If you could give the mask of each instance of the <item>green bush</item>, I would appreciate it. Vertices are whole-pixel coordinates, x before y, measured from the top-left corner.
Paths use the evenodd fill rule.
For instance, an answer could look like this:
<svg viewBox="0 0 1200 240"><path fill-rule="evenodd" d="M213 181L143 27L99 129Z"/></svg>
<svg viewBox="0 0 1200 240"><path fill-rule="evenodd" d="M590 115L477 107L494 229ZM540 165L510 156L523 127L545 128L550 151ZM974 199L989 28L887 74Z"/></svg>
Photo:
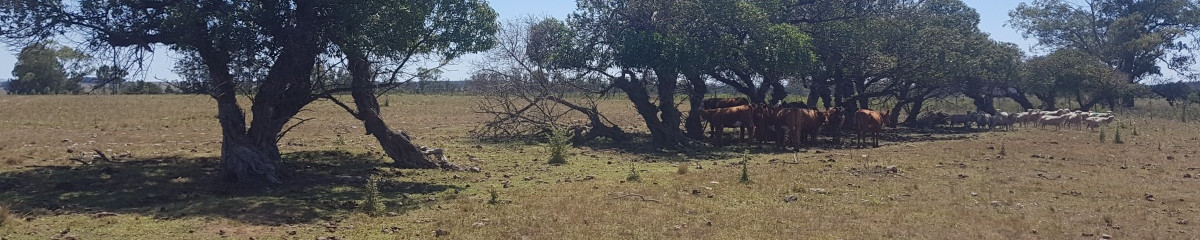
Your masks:
<svg viewBox="0 0 1200 240"><path fill-rule="evenodd" d="M548 148L550 155L548 163L554 165L559 165L566 164L567 160L565 154L566 150L571 146L569 133L561 128L555 127L552 130L548 140Z"/></svg>
<svg viewBox="0 0 1200 240"><path fill-rule="evenodd" d="M489 190L489 199L487 203L491 205L494 205L499 203L498 194L497 190L493 189Z"/></svg>
<svg viewBox="0 0 1200 240"><path fill-rule="evenodd" d="M630 171L628 177L627 175L626 181L631 182L638 182L641 180L640 175L637 171L632 162L631 164Z"/></svg>
<svg viewBox="0 0 1200 240"><path fill-rule="evenodd" d="M370 176L364 186L363 202L360 206L365 213L372 216L378 216L386 212L386 205L382 202L382 197L379 191L378 184L382 179L377 176Z"/></svg>
<svg viewBox="0 0 1200 240"><path fill-rule="evenodd" d="M748 171L748 162L750 158L750 154L748 150L744 151L744 158L742 162L743 167L740 179L741 184L742 183L748 183L751 181L750 178Z"/></svg>

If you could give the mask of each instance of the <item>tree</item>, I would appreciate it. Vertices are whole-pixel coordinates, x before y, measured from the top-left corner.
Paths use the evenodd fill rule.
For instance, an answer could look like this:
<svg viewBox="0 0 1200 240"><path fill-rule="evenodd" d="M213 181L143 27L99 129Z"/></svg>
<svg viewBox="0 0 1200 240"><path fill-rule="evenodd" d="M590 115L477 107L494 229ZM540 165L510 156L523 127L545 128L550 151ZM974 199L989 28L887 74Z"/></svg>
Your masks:
<svg viewBox="0 0 1200 240"><path fill-rule="evenodd" d="M15 94L49 94L78 93L80 89L79 82L88 72L83 66L89 57L70 48L58 46L54 41L36 41L23 48L18 56L18 61L15 65L12 74L17 78L11 81L10 91ZM71 71L70 73L64 63L69 64Z"/></svg>
<svg viewBox="0 0 1200 240"><path fill-rule="evenodd" d="M556 53L566 51L573 37L565 23L552 18L542 19L529 18L505 24L498 36L499 44L488 55L470 81L475 86L473 92L479 95L481 99L477 105L477 113L487 114L492 118L472 131L472 136L489 139L508 139L552 136L557 131L572 130L571 140L574 144L582 144L597 138L602 137L618 141L624 141L630 138L622 129L598 111L598 100L608 90L585 71L570 71L550 64L572 56L561 56ZM587 119L586 124L576 124L573 120L579 117Z"/></svg>
<svg viewBox="0 0 1200 240"><path fill-rule="evenodd" d="M329 40L345 60L347 69L351 77L350 92L355 104L354 110L337 100L331 93L339 90L333 88L317 95L336 102L352 115L363 122L367 133L373 135L379 142L385 153L394 160L394 166L412 168L458 168L448 162L428 159L423 151L414 144L408 134L401 131L393 131L381 117L377 94L380 84L393 85L398 83L397 73L404 70L417 57L436 56L443 64L465 54L484 51L495 45L494 35L498 27L495 22L496 14L486 2L475 0L399 1L385 1L375 0L336 5L330 10L347 14L345 18L337 18L325 31L330 32ZM437 68L427 69L422 68L412 75L416 78L433 79L441 70ZM379 72L393 73L381 78Z"/></svg>
<svg viewBox="0 0 1200 240"><path fill-rule="evenodd" d="M1037 57L1027 60L1023 65L1023 80L1018 84L1043 102L1043 109L1058 109L1057 102L1059 98L1073 96L1083 110L1088 110L1105 99L1114 99L1118 96L1124 94L1132 95L1136 85L1128 83L1128 76L1120 72L1101 61L1081 51L1072 49L1061 49L1043 57Z"/></svg>
<svg viewBox="0 0 1200 240"><path fill-rule="evenodd" d="M1181 100L1186 101L1191 93L1196 92L1189 84L1188 84L1181 81L1177 82L1161 84L1151 86L1151 90L1156 94L1166 99L1170 106L1175 106L1175 104Z"/></svg>
<svg viewBox="0 0 1200 240"><path fill-rule="evenodd" d="M165 91L158 84L142 81L136 81L131 84L123 87L119 92L126 94L133 94L137 95L144 94L161 94Z"/></svg>
<svg viewBox="0 0 1200 240"><path fill-rule="evenodd" d="M93 91L96 89L102 89L107 86L111 89L110 94L116 94L121 93L124 89L121 85L126 81L125 77L128 75L128 71L119 67L112 65L105 65L100 67L96 71L96 77L99 83L94 87Z"/></svg>
<svg viewBox="0 0 1200 240"><path fill-rule="evenodd" d="M1188 55L1197 47L1178 41L1195 36L1200 29L1200 2L1185 0L1086 0L1084 5L1065 0L1038 0L1030 4L1022 3L1009 14L1012 18L1009 23L1022 31L1026 38L1036 38L1041 45L1056 49L1074 49L1093 57L1128 76L1128 83L1138 83L1149 76L1162 74L1160 62L1175 70L1187 72L1195 57ZM1133 107L1133 96L1126 95L1123 102L1128 107Z"/></svg>
<svg viewBox="0 0 1200 240"><path fill-rule="evenodd" d="M377 107L371 108L372 93L374 84L369 82L346 89L319 90L314 88L313 74L319 57L335 46L342 51L352 51L347 58L358 62L350 65L352 70L372 69L363 60L372 56L397 56L407 52L438 53L455 56L478 49L484 45L456 48L458 43L488 37L487 32L465 31L460 26L478 22L491 22L494 18L491 10L487 5L473 0L410 1L329 1L307 0L277 1L123 1L83 0L76 4L65 4L60 1L17 0L3 2L0 18L4 23L0 34L13 41L23 41L67 32L83 36L94 46L147 49L160 44L195 57L203 64L212 96L216 101L223 139L220 168L224 181L235 187L267 186L282 183L277 172L281 158L277 143L289 122L308 104L338 91L355 91L356 102L366 104L355 117L377 116ZM235 71L248 65L254 74L249 124L237 97L238 90L243 83L235 80ZM431 21L428 16L465 14L466 18L450 18L446 21ZM419 44L432 36L448 36L440 45ZM411 142L404 142L408 150L418 150ZM357 75L358 80L371 81L369 76ZM368 128L377 129L380 125L368 124ZM399 162L412 159L392 157Z"/></svg>
<svg viewBox="0 0 1200 240"><path fill-rule="evenodd" d="M547 65L551 65L603 75L613 87L620 89L633 104L649 130L654 144L664 149L681 149L691 145L692 139L687 138L680 129L682 114L677 107L675 97L679 87L680 76L688 62L685 57L692 49L684 38L688 31L683 25L691 20L685 12L695 8L695 1L638 1L582 0L577 2L578 8L568 19L570 30L567 34L575 37L570 45L552 48L560 50ZM657 94L656 101L652 100L651 92Z"/></svg>

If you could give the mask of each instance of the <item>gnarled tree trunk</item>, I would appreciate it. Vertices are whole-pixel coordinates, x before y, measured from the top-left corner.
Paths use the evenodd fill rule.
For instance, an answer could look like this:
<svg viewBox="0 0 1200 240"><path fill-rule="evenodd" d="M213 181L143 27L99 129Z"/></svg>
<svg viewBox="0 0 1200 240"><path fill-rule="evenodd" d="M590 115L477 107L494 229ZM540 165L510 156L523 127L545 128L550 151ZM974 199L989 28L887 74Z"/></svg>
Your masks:
<svg viewBox="0 0 1200 240"><path fill-rule="evenodd" d="M682 149L690 145L689 141L680 129L680 112L674 106L675 91L678 77L673 73L668 74L656 72L658 77L657 86L659 102L657 106L653 103L647 90L645 76L638 78L637 74L629 70L625 70L622 77L613 78L613 84L624 92L628 99L634 104L637 111L644 120L651 135L653 143L659 147L667 149Z"/></svg>
<svg viewBox="0 0 1200 240"><path fill-rule="evenodd" d="M685 121L685 126L687 137L694 139L704 139L704 129L701 116L701 112L703 107L703 101L707 92L707 83L701 78L699 74L692 73L685 76L690 84L691 87L689 93L689 114Z"/></svg>
<svg viewBox="0 0 1200 240"><path fill-rule="evenodd" d="M197 51L207 66L214 85L212 96L218 103L218 116L222 129L222 153L220 167L222 177L229 186L236 188L258 188L282 183L278 175L281 156L277 144L284 127L303 107L312 102L310 76L314 67L316 56L320 51L314 22L317 13L309 8L300 8L296 15L297 23L284 35L276 39L286 43L258 87L251 110L253 117L248 129L242 109L238 104L236 89L230 70L231 56L210 45L200 45Z"/></svg>
<svg viewBox="0 0 1200 240"><path fill-rule="evenodd" d="M359 119L363 121L366 131L377 139L385 153L394 161L393 166L400 168L410 168L431 169L435 168L454 169L458 167L439 159L430 159L425 152L415 145L407 134L400 132L392 131L381 117L379 105L375 93L374 73L370 62L365 56L353 56L348 53L348 67L352 76L351 89L351 94L354 99L357 111L352 113Z"/></svg>

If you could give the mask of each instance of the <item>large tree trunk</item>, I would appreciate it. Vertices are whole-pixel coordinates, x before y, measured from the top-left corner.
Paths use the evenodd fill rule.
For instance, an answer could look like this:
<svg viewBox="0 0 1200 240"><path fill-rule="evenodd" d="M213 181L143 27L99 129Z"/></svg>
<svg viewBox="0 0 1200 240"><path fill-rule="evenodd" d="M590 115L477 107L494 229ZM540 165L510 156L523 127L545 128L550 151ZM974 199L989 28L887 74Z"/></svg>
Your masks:
<svg viewBox="0 0 1200 240"><path fill-rule="evenodd" d="M812 86L811 86L807 104L811 107L817 107L817 101L821 101L823 107L827 109L833 107L832 94L829 85L818 81L821 80L814 80Z"/></svg>
<svg viewBox="0 0 1200 240"><path fill-rule="evenodd" d="M1049 111L1056 110L1057 108L1057 98L1055 95L1051 94L1045 95L1035 94L1035 98L1036 96L1042 103L1042 107L1041 109Z"/></svg>
<svg viewBox="0 0 1200 240"><path fill-rule="evenodd" d="M1135 97L1132 95L1127 95L1122 97L1121 103L1124 107L1129 108L1134 108L1135 106Z"/></svg>
<svg viewBox="0 0 1200 240"><path fill-rule="evenodd" d="M209 74L215 86L211 96L217 101L218 109L218 118L222 131L221 160L219 166L221 178L226 185L236 188L255 189L280 184L277 167L281 160L275 138L266 138L270 141L261 142L264 138L254 137L247 132L245 115L237 100L236 88L228 67L229 57L210 48L203 48L198 51L208 68ZM268 134L263 130L258 130L255 135Z"/></svg>
<svg viewBox="0 0 1200 240"><path fill-rule="evenodd" d="M768 85L771 89L771 98L770 102L780 102L785 101L788 95L787 91L783 84L783 82L779 77L771 76L765 81L764 85Z"/></svg>
<svg viewBox="0 0 1200 240"><path fill-rule="evenodd" d="M380 115L380 108L375 93L375 86L373 72L370 61L364 56L349 56L348 67L352 75L351 94L354 99L357 110L355 117L363 121L366 131L375 137L386 154L394 161L393 166L400 168L413 168L426 169L443 168L452 169L457 168L448 162L428 158L425 152L412 142L411 138L404 133L392 131Z"/></svg>
<svg viewBox="0 0 1200 240"><path fill-rule="evenodd" d="M862 79L856 79L854 82L854 86L855 92L860 96L856 98L856 104L859 109L870 109L870 98L862 97L867 94L867 90L866 85Z"/></svg>
<svg viewBox="0 0 1200 240"><path fill-rule="evenodd" d="M629 70L625 70L624 76L612 79L615 86L623 91L628 99L634 104L635 108L646 124L651 134L652 142L659 147L667 149L682 149L688 145L686 137L679 128L679 110L670 110L674 108L674 90L677 84L676 77L666 74L658 73L658 93L660 102L658 107L652 102L644 79L648 76L637 77L638 73L634 73ZM661 111L661 119L659 115Z"/></svg>
<svg viewBox="0 0 1200 240"><path fill-rule="evenodd" d="M1094 98L1085 102L1082 102L1079 110L1082 111L1091 111L1091 109L1095 107L1097 104L1101 103L1103 99L1099 98Z"/></svg>
<svg viewBox="0 0 1200 240"><path fill-rule="evenodd" d="M703 107L703 101L707 92L707 83L701 78L699 74L694 73L690 73L685 75L691 87L689 93L689 113L685 123L685 127L687 136L692 139L704 139L704 129L701 116L701 112Z"/></svg>
<svg viewBox="0 0 1200 240"><path fill-rule="evenodd" d="M978 112L982 112L994 115L998 114L996 109L993 98L984 96L977 97L973 97L973 102Z"/></svg>
<svg viewBox="0 0 1200 240"><path fill-rule="evenodd" d="M1010 91L1006 91L1008 97L1012 99L1016 102L1022 107L1021 111L1028 109L1034 109L1034 105L1032 103L1028 98L1024 91L1018 89L1014 92Z"/></svg>
<svg viewBox="0 0 1200 240"><path fill-rule="evenodd" d="M915 123L919 120L919 115L923 109L923 105L926 100L923 98L912 99L912 106L909 110L908 115L905 120L906 123Z"/></svg>

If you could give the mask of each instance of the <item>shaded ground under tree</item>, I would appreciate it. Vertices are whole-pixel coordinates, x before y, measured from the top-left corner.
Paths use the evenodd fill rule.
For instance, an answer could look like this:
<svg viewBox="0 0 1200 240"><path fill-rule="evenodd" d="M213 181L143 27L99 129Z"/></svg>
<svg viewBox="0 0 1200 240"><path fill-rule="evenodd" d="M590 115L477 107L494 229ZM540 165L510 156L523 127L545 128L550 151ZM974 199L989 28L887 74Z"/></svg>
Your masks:
<svg viewBox="0 0 1200 240"><path fill-rule="evenodd" d="M378 183L380 195L391 212L402 212L420 207L422 201L410 198L409 194L427 194L465 188L457 186L395 180L399 173L387 168L378 168L380 156L358 155L340 151L309 151L284 154L281 177L292 184L278 186L263 191L235 192L226 191L219 183L217 158L184 159L180 158L161 158L137 159L113 163L101 162L80 166L47 166L27 167L23 170L0 173L0 201L10 205L16 211L33 218L66 214L91 214L106 213L146 215L165 220L181 218L204 217L227 218L254 225L274 225L310 223L329 220L355 212L364 195L363 188L367 177L373 174L383 176L385 180Z"/></svg>

